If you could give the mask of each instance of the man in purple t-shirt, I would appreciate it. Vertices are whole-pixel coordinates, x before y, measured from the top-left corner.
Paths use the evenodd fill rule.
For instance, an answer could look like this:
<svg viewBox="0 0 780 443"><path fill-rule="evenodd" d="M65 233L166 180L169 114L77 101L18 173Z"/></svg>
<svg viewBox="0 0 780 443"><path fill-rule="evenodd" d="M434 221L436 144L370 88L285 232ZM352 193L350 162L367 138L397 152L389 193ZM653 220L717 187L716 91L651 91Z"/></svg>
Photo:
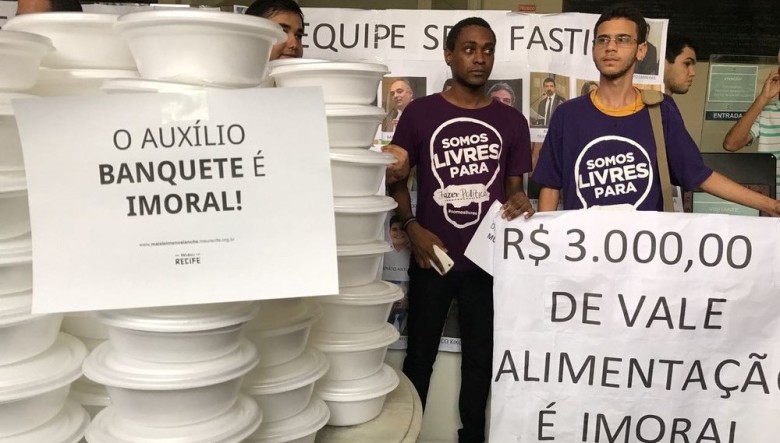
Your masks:
<svg viewBox="0 0 780 443"><path fill-rule="evenodd" d="M468 18L455 25L447 35L444 57L452 72L453 84L450 90L412 101L402 115L388 150L408 159L408 165L417 167L417 212L413 217L407 185L408 167L401 174L389 175L389 192L398 203L397 212L412 244L413 258L409 272L408 347L403 369L419 393L424 407L431 375L447 313L453 297L458 299L462 357L461 385L459 405L462 427L458 433L460 442L483 442L485 437L485 411L491 380L493 320L492 278L463 256L464 251L489 206L496 200L504 202L502 216L509 219L534 212L527 198L522 192L522 174L531 169L530 138L527 121L516 109L494 100L486 94L486 82L492 70L496 37L487 22L479 18ZM443 276L431 269L431 262L441 265L434 252L434 244L446 251L454 262L452 270Z"/></svg>
<svg viewBox="0 0 780 443"><path fill-rule="evenodd" d="M656 148L648 109L643 104L640 92L632 83L636 64L646 56L648 26L638 9L625 5L610 6L596 22L592 50L593 59L600 74L599 88L588 95L562 103L552 117L533 177L542 187L539 200L539 211L556 210L562 192L564 210L623 204L631 205L638 210L662 211L663 205L656 156ZM705 166L697 147L686 131L678 109L669 96L665 96L660 106L671 181L686 190L698 188L722 198L763 211L774 216L780 216L780 202L749 190Z"/></svg>

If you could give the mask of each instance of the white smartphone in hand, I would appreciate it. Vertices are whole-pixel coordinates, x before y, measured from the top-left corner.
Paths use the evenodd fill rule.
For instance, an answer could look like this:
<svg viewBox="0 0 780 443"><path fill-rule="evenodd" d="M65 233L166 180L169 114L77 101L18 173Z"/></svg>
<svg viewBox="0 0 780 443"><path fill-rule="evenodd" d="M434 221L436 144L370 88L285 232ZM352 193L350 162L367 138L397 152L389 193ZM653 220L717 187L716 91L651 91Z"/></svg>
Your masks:
<svg viewBox="0 0 780 443"><path fill-rule="evenodd" d="M442 265L444 269L439 269L435 262L433 261L430 262L433 269L437 271L441 275L445 275L454 265L453 261L439 246L434 244L433 249L436 256Z"/></svg>

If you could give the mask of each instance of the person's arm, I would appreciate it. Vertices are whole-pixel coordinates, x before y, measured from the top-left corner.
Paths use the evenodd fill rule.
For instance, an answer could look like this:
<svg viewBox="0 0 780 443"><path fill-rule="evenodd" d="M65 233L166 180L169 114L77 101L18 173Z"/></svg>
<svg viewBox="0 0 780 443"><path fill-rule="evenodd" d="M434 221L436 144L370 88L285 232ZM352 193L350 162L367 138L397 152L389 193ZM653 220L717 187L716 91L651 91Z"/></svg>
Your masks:
<svg viewBox="0 0 780 443"><path fill-rule="evenodd" d="M772 198L751 190L735 182L723 175L717 172L713 172L700 186L702 190L718 197L765 212L774 217L780 217L780 201L773 200Z"/></svg>
<svg viewBox="0 0 780 443"><path fill-rule="evenodd" d="M386 183L388 186L401 181L402 181L405 185L410 173L410 166L408 152L399 146L392 144L382 147L382 151L391 154L396 158L396 162L388 166L386 170Z"/></svg>
<svg viewBox="0 0 780 443"><path fill-rule="evenodd" d="M507 200L502 206L502 218L511 220L523 214L526 219L531 217L534 213L533 208L528 198L522 190L523 185L522 176L509 176L505 182L505 191Z"/></svg>
<svg viewBox="0 0 780 443"><path fill-rule="evenodd" d="M433 250L433 245L436 244L446 252L446 248L442 241L434 234L430 231L426 229L414 218L411 206L411 200L409 190L407 186L409 175L408 170L407 173L397 181L388 186L388 193L397 203L396 213L399 217L410 241L414 257L420 268L431 268L431 261L435 261L439 269L444 269ZM406 152L403 148L397 148Z"/></svg>
<svg viewBox="0 0 780 443"><path fill-rule="evenodd" d="M548 212L557 210L560 196L560 190L552 188L546 187L542 187L540 191L539 199L538 204L538 212Z"/></svg>
<svg viewBox="0 0 780 443"><path fill-rule="evenodd" d="M723 142L723 148L728 151L734 152L740 150L752 141L751 127L769 101L780 93L780 73L775 69L766 79L761 92L756 98L749 108L727 133Z"/></svg>

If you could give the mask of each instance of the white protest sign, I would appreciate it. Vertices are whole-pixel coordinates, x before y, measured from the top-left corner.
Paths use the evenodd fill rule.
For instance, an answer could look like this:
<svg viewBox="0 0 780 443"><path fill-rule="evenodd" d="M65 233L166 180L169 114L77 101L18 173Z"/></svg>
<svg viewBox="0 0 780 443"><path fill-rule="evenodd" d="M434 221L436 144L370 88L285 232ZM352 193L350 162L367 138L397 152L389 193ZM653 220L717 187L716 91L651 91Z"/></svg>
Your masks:
<svg viewBox="0 0 780 443"><path fill-rule="evenodd" d="M14 101L14 106L23 146L28 185L33 238L34 312L53 312L204 303L332 294L338 292L335 232L327 130L322 95L318 88L284 89L257 88L180 94L120 94L90 97L67 97Z"/></svg>
<svg viewBox="0 0 780 443"><path fill-rule="evenodd" d="M495 336L490 441L775 443L780 430L780 355L776 352L780 333L780 223L777 219L706 215L594 211L570 211L527 220L493 220L495 241L494 258Z"/></svg>

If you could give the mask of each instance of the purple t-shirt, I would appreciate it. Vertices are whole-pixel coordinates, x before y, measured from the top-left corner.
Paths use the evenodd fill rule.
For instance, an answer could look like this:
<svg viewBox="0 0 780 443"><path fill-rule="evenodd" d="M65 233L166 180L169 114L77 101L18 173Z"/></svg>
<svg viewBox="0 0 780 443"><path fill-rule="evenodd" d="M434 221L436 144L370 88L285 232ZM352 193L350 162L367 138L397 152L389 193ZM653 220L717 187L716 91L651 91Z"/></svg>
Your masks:
<svg viewBox="0 0 780 443"><path fill-rule="evenodd" d="M530 136L527 121L519 111L497 101L479 109L464 109L447 102L439 93L413 100L405 109L397 126L392 143L408 150L411 166L417 166L417 203L416 216L421 225L438 236L443 242L455 264L453 271L462 271L478 269L471 261L465 258L463 254L479 223L494 200L505 201L505 179L511 176L521 176L531 168Z"/></svg>
<svg viewBox="0 0 780 443"><path fill-rule="evenodd" d="M657 167L656 150L649 113L647 107L633 114L621 117L609 116L596 108L588 95L562 103L553 116L532 178L541 186L562 190L564 210L621 204L630 204L639 210L663 211L663 203ZM661 109L668 163L672 183L686 190L694 190L713 173L703 162L700 152L685 128L679 111L670 96L664 96Z"/></svg>

